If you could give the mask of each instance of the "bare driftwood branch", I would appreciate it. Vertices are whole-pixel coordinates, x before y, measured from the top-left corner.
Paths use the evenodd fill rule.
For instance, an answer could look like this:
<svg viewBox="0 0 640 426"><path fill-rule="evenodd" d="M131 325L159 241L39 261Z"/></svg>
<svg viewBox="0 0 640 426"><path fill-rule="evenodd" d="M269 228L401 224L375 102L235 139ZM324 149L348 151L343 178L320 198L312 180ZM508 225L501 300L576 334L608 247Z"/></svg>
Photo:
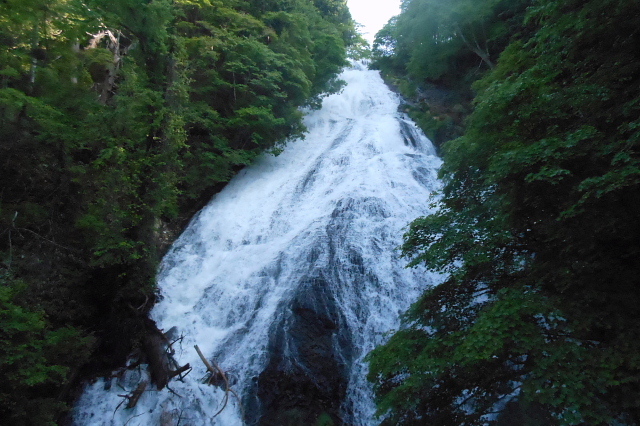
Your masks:
<svg viewBox="0 0 640 426"><path fill-rule="evenodd" d="M194 347L200 358L203 362L207 369L211 374L217 374L217 372L202 353L198 345L194 345Z"/></svg>
<svg viewBox="0 0 640 426"><path fill-rule="evenodd" d="M125 397L129 400L125 408L127 409L134 408L137 404L140 398L146 389L149 382L145 381L141 381L138 386L130 395L129 395Z"/></svg>
<svg viewBox="0 0 640 426"><path fill-rule="evenodd" d="M121 394L117 396L124 398L118 405L114 411L114 416L119 407L126 401L127 401L126 409L134 408L137 404L140 398L145 391L147 387L148 383L147 381L143 381L138 384L136 389L130 393L126 394Z"/></svg>
<svg viewBox="0 0 640 426"><path fill-rule="evenodd" d="M178 375L180 375L184 372L190 369L191 369L190 364L189 365L188 363L174 371L169 371L169 379L170 379Z"/></svg>
<svg viewBox="0 0 640 426"><path fill-rule="evenodd" d="M208 384L211 384L214 379L219 375L224 380L225 386L225 395L224 402L222 406L218 412L213 416L213 418L217 417L226 407L229 399L230 387L228 379L225 373L220 369L218 365L213 361L215 368L211 364L204 356L198 346L194 345L195 348L199 356L211 374L211 377L207 381Z"/></svg>
<svg viewBox="0 0 640 426"><path fill-rule="evenodd" d="M209 361L202 353L198 345L194 345L195 348L200 358L211 375L205 382L207 384L213 384L221 378L224 382L225 386L225 399L222 408L212 417L214 418L220 414L226 407L228 403L230 393L237 399L240 412L243 422L245 417L240 398L234 390L230 388L230 383L228 377L215 361Z"/></svg>
<svg viewBox="0 0 640 426"><path fill-rule="evenodd" d="M181 395L176 392L168 385L166 387L167 390L174 395L175 395L180 398L184 398Z"/></svg>

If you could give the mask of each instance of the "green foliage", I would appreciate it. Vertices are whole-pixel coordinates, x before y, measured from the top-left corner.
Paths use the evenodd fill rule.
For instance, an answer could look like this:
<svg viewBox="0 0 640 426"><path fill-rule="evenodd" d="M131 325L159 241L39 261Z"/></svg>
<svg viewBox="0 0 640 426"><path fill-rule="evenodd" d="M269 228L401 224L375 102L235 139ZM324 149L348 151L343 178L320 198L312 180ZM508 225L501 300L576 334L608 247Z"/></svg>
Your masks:
<svg viewBox="0 0 640 426"><path fill-rule="evenodd" d="M56 418L66 407L65 403L52 395L49 389L54 389L65 383L72 368L87 361L93 338L83 337L79 330L69 327L50 330L42 312L31 310L20 305L16 300L24 286L6 274L0 277L0 375L2 379L0 386L0 410L3 420L15 425L37 425L54 424Z"/></svg>
<svg viewBox="0 0 640 426"><path fill-rule="evenodd" d="M33 425L52 421L69 393L67 363L57 360L55 353L78 352L77 365L85 363L87 343L76 330L85 329L95 334L97 342L85 375L117 367L137 344L145 312L153 303L155 269L161 253L186 219L239 170L263 151L278 150L286 139L304 133L300 106L317 103L324 92L338 89L336 76L346 61L346 46L355 40L355 27L342 0L329 1L141 0L11 0L0 2L0 180L0 273L9 274L24 285L18 304L10 283L2 294L3 311L7 314L6 345L0 361L10 363L13 376L3 369L2 383L17 389L15 399L2 389L0 414L20 424L31 409Z"/></svg>
<svg viewBox="0 0 640 426"><path fill-rule="evenodd" d="M481 1L459 0L444 2L433 0L411 0L403 2L401 14L389 22L376 36L373 48L374 63L386 71L395 71L415 79L442 80L452 81L462 79L468 74L477 74L478 67L493 68L495 60L506 44L512 33L508 31L509 25L519 20L528 1L496 0L485 0Z"/></svg>
<svg viewBox="0 0 640 426"><path fill-rule="evenodd" d="M388 424L485 424L485 414L501 410L510 399L516 398L519 404L538 407L539 418L526 420L538 424L637 424L640 420L640 405L637 399L640 368L637 307L640 297L637 287L640 229L635 217L640 205L640 150L638 134L640 58L637 49L638 36L633 17L639 13L637 1L560 1L540 0L529 10L526 20L527 29L503 51L495 68L474 85L478 93L465 135L442 146L445 161L441 174L445 184L438 213L412 222L402 249L413 265L423 263L448 275L444 283L426 292L407 314L406 328L393 336L387 344L371 353L371 377L380 398L379 413L388 415Z"/></svg>
<svg viewBox="0 0 640 426"><path fill-rule="evenodd" d="M529 30L523 22L524 13L531 0L457 0L444 2L435 0L407 0L402 3L402 13L390 20L376 36L372 51L372 67L380 69L387 82L395 85L410 104L409 112L411 116L437 147L463 134L466 116L471 109L471 100L474 94L470 85L485 73L495 68L495 61L513 37Z"/></svg>
<svg viewBox="0 0 640 426"><path fill-rule="evenodd" d="M348 58L357 61L371 58L371 48L369 43L361 34L357 34L352 40L347 51Z"/></svg>

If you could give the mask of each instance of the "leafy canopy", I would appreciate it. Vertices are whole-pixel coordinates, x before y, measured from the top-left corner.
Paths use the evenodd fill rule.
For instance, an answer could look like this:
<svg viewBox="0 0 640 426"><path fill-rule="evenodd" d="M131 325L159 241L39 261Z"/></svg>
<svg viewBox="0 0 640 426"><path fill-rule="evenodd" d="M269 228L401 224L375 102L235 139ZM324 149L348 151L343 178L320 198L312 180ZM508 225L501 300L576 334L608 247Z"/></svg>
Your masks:
<svg viewBox="0 0 640 426"><path fill-rule="evenodd" d="M386 415L387 424L484 424L492 420L498 424L637 424L640 420L640 405L637 399L640 376L638 263L640 227L636 217L640 207L640 152L639 137L640 60L637 48L640 37L634 17L640 12L635 1L562 1L540 0L531 3L523 28L501 54L495 68L474 85L478 93L465 135L442 146L445 163L440 173L445 183L438 214L413 221L405 237L403 252L414 264L423 263L448 275L443 284L427 291L406 315L406 327L370 355L371 374L379 399L379 413Z"/></svg>
<svg viewBox="0 0 640 426"><path fill-rule="evenodd" d="M344 0L84 0L9 0L0 2L0 179L0 274L2 278L0 316L4 321L0 362L3 387L0 391L0 416L17 424L46 424L62 413L75 383L66 382L73 377L82 378L121 366L145 333L144 316L155 300L155 269L163 250L192 214L237 172L264 151L278 150L285 139L303 134L301 105L317 105L323 94L341 87L336 77L346 61L346 47L358 38ZM51 353L76 353L63 363ZM38 403L42 413L29 418Z"/></svg>

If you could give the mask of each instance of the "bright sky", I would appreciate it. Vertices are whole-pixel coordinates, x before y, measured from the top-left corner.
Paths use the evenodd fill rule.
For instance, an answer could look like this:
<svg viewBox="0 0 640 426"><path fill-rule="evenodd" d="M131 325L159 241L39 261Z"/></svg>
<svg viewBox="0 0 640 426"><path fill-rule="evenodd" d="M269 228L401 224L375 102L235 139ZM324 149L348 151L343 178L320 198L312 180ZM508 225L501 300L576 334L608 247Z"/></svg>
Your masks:
<svg viewBox="0 0 640 426"><path fill-rule="evenodd" d="M351 12L353 19L364 26L361 30L365 38L372 44L376 34L388 21L392 17L400 13L400 0L347 0L348 6Z"/></svg>

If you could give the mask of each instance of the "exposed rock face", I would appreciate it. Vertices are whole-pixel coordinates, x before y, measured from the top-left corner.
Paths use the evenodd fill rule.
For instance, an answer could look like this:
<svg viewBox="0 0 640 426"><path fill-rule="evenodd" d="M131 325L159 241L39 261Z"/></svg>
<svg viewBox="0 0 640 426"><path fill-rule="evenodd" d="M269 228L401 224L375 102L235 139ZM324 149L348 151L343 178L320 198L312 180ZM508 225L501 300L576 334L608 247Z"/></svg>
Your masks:
<svg viewBox="0 0 640 426"><path fill-rule="evenodd" d="M345 397L347 385L347 368L351 360L350 336L333 296L327 289L331 282L322 277L305 278L301 284L292 304L282 311L280 322L275 324L270 346L271 358L269 364L258 379L257 392L260 406L253 421L262 426L325 425L343 425L340 415L340 407Z"/></svg>

